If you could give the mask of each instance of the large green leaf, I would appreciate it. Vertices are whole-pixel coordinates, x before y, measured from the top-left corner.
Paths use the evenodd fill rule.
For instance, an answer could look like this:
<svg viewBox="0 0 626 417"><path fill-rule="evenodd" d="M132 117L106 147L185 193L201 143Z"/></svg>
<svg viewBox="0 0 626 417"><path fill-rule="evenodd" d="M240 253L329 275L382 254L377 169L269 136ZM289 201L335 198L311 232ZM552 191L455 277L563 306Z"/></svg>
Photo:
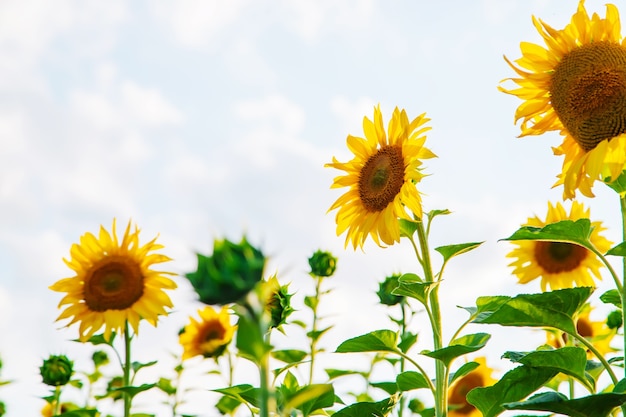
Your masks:
<svg viewBox="0 0 626 417"><path fill-rule="evenodd" d="M475 334L466 335L452 341L449 346L434 351L422 353L425 355L441 361L445 364L446 368L453 359L468 353L474 352L484 347L491 336L489 333L477 333Z"/></svg>
<svg viewBox="0 0 626 417"><path fill-rule="evenodd" d="M345 341L338 346L336 350L337 353L360 352L367 352L384 351L397 352L398 334L390 330L378 330Z"/></svg>
<svg viewBox="0 0 626 417"><path fill-rule="evenodd" d="M483 242L471 242L467 243L448 245L435 248L436 251L440 253L443 257L443 262L444 264L450 259L455 256L468 252L480 246Z"/></svg>
<svg viewBox="0 0 626 417"><path fill-rule="evenodd" d="M308 353L300 350L290 349L284 350L276 350L271 352L271 356L276 359L283 362L288 363L293 363L302 361L307 355Z"/></svg>
<svg viewBox="0 0 626 417"><path fill-rule="evenodd" d="M611 411L625 403L626 403L626 394L612 393L603 393L570 400L562 394L555 392L548 392L535 395L526 401L507 403L502 406L508 410L524 410L549 411L574 417L606 417L610 415Z"/></svg>
<svg viewBox="0 0 626 417"><path fill-rule="evenodd" d="M416 299L424 305L426 305L430 293L435 286L439 284L439 282L434 282L430 281L426 282L418 282L410 280L407 276L411 277L414 274L405 274L398 279L399 286L390 292L394 295L404 296Z"/></svg>
<svg viewBox="0 0 626 417"><path fill-rule="evenodd" d="M399 391L398 386L396 382L390 382L387 381L383 382L373 382L369 384L370 386L381 389L387 393L388 395L392 395Z"/></svg>
<svg viewBox="0 0 626 417"><path fill-rule="evenodd" d="M397 387L401 391L408 391L416 389L429 388L429 384L425 377L421 373L413 371L406 371L397 375L396 380Z"/></svg>
<svg viewBox="0 0 626 417"><path fill-rule="evenodd" d="M150 383L152 384L143 384L139 386L131 386L112 388L112 391L115 391L124 392L128 394L132 397L133 397L140 393L148 390L155 387L158 384L154 383Z"/></svg>
<svg viewBox="0 0 626 417"><path fill-rule="evenodd" d="M334 390L332 384L311 384L301 388L287 399L284 409L287 410L297 409L301 411L303 416L309 416L312 412L323 408L330 407L334 404L335 398Z"/></svg>
<svg viewBox="0 0 626 417"><path fill-rule="evenodd" d="M525 398L558 374L558 371L550 368L534 368L522 365L509 371L494 385L487 387L480 387L472 389L467 395L467 401L475 406L478 410L482 412L483 417L493 417L498 415L505 411L501 404L519 401Z"/></svg>
<svg viewBox="0 0 626 417"><path fill-rule="evenodd" d="M573 377L586 386L589 391L593 392L595 388L595 381L586 374L587 359L587 355L584 349L577 347L563 347L563 348L552 350L541 350L528 353L518 352L505 352L504 357L527 366L533 367L550 368Z"/></svg>
<svg viewBox="0 0 626 417"><path fill-rule="evenodd" d="M509 237L501 240L509 241L524 240L535 240L574 243L592 250L594 248L589 239L592 229L590 219L583 218L575 221L571 220L565 220L550 224L543 227L523 226Z"/></svg>
<svg viewBox="0 0 626 417"><path fill-rule="evenodd" d="M248 402L253 404L258 403L256 397L258 389L248 384L242 384L220 389L211 390L220 393L227 397L231 398L242 403Z"/></svg>
<svg viewBox="0 0 626 417"><path fill-rule="evenodd" d="M619 292L615 289L612 289L607 291L600 296L600 299L603 303L608 304L612 304L619 308L623 307L622 306L621 299Z"/></svg>
<svg viewBox="0 0 626 417"><path fill-rule="evenodd" d="M592 287L579 287L535 294L523 294L507 299L495 299L491 296L481 308L481 297L477 300L478 312L473 322L478 323L499 324L504 326L551 327L572 334L576 333L573 315L582 307L593 291ZM484 307L489 307L490 311Z"/></svg>
<svg viewBox="0 0 626 417"><path fill-rule="evenodd" d="M236 345L239 355L248 359L257 364L259 364L263 361L266 354L271 350L271 346L266 343L262 332L258 324L251 318L247 315L239 315L238 328L236 335Z"/></svg>
<svg viewBox="0 0 626 417"><path fill-rule="evenodd" d="M397 394L381 401L375 402L361 402L353 404L340 410L333 414L333 417L386 417L390 415L400 398Z"/></svg>
<svg viewBox="0 0 626 417"><path fill-rule="evenodd" d="M455 372L450 374L449 379L449 385L450 385L456 380L466 375L478 367L479 367L479 363L471 361L464 364Z"/></svg>
<svg viewBox="0 0 626 417"><path fill-rule="evenodd" d="M617 245L611 248L606 254L607 255L626 257L626 242L622 242Z"/></svg>

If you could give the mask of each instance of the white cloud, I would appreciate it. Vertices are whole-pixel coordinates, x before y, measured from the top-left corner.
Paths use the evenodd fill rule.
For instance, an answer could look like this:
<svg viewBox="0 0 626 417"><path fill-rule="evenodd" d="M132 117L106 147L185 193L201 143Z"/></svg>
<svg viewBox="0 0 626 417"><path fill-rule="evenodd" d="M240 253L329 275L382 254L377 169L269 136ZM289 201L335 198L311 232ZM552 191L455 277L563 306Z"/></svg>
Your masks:
<svg viewBox="0 0 626 417"><path fill-rule="evenodd" d="M122 99L125 112L133 119L147 126L160 126L168 124L177 124L183 121L182 113L167 101L159 90L155 88L148 88L142 87L131 81L127 81L122 84L121 89Z"/></svg>
<svg viewBox="0 0 626 417"><path fill-rule="evenodd" d="M167 25L177 40L186 47L203 47L211 43L222 30L235 22L246 4L246 0L231 0L227 1L213 0L180 0L175 2L165 1L159 1L149 2L156 17Z"/></svg>

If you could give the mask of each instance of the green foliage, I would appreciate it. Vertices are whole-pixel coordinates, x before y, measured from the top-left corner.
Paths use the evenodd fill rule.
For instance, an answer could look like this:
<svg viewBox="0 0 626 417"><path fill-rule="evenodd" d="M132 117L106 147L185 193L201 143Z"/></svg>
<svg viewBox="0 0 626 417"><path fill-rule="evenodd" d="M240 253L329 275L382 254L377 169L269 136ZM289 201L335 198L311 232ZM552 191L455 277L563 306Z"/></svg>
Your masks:
<svg viewBox="0 0 626 417"><path fill-rule="evenodd" d="M417 389L428 388L430 387L429 383L426 379L421 373L413 371L406 371L397 375L396 379L396 383L399 391L408 391Z"/></svg>
<svg viewBox="0 0 626 417"><path fill-rule="evenodd" d="M342 409L333 414L333 417L361 417L365 416L372 417L388 417L398 402L400 397L397 394L386 399L376 402L358 402Z"/></svg>
<svg viewBox="0 0 626 417"><path fill-rule="evenodd" d="M360 352L373 352L380 351L397 352L398 333L388 330L377 330L370 333L346 340L339 345L336 350L337 353Z"/></svg>
<svg viewBox="0 0 626 417"><path fill-rule="evenodd" d="M449 381L449 385L450 385L455 381L460 378L466 375L474 370L479 367L480 364L472 361L473 362L468 362L464 364L455 372L450 374Z"/></svg>
<svg viewBox="0 0 626 417"><path fill-rule="evenodd" d="M423 352L424 355L428 356L441 361L448 367L452 360L460 356L482 349L490 339L491 335L486 333L477 333L460 337L452 341L449 346L430 352Z"/></svg>
<svg viewBox="0 0 626 417"><path fill-rule="evenodd" d="M606 417L610 415L614 409L626 403L626 394L610 393L603 393L575 399L568 399L565 395L555 392L547 392L532 396L527 401L515 402L503 404L503 407L508 410L521 410L548 411L574 417Z"/></svg>
<svg viewBox="0 0 626 417"><path fill-rule="evenodd" d="M115 391L122 392L130 395L132 397L131 398L142 392L146 391L153 388L157 386L156 382L150 384L143 384L139 386L133 386L119 387L112 389Z"/></svg>
<svg viewBox="0 0 626 417"><path fill-rule="evenodd" d="M404 274L399 279L399 287L393 290L391 294L402 296L404 296L418 300L421 304L426 305L428 302L428 298L431 292L440 282L433 282L415 281L413 280L416 275L412 274Z"/></svg>
<svg viewBox="0 0 626 417"><path fill-rule="evenodd" d="M570 243L579 245L591 250L595 249L589 239L592 229L590 219L583 218L575 221L571 220L565 220L549 224L543 227L523 226L515 232L509 237L501 240L509 241L524 240L562 242Z"/></svg>
<svg viewBox="0 0 626 417"><path fill-rule="evenodd" d="M260 327L257 319L245 314L239 315L238 326L238 330L236 334L236 346L240 356L244 357L257 364L261 363L265 357L271 350L271 346L266 343L264 337L264 332Z"/></svg>
<svg viewBox="0 0 626 417"><path fill-rule="evenodd" d="M434 249L443 256L443 260L444 264L450 259L455 256L468 252L480 246L483 242L473 242L469 243L466 243L443 246Z"/></svg>
<svg viewBox="0 0 626 417"><path fill-rule="evenodd" d="M600 300L606 304L612 304L619 308L621 308L622 304L621 299L619 292L615 289L612 289L607 291L600 296Z"/></svg>

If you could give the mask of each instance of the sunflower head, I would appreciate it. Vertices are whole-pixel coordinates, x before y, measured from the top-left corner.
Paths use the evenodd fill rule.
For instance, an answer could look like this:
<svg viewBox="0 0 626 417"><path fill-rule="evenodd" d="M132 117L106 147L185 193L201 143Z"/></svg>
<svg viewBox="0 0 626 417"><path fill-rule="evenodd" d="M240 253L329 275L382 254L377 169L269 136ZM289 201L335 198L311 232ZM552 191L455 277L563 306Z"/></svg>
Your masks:
<svg viewBox="0 0 626 417"><path fill-rule="evenodd" d="M230 324L230 316L227 307L222 307L218 314L211 306L207 306L197 312L200 316L199 321L191 317L190 322L182 331L179 336L179 341L183 348L182 360L197 356L217 358L223 353L232 339L237 327Z"/></svg>
<svg viewBox="0 0 626 417"><path fill-rule="evenodd" d="M426 138L425 132L431 128L424 126L429 120L423 114L410 121L405 111L395 108L386 131L379 105L374 110L374 121L364 117L363 124L364 138L348 135L347 144L354 157L350 161L343 163L334 158L332 163L324 165L344 171L344 175L336 177L331 188L349 188L328 210L336 210L337 236L347 231L345 245L351 242L355 250L358 245L362 248L369 234L378 246L391 245L400 240L399 218L410 220L422 217L421 197L415 185L425 176L421 171L422 160L436 156L424 146Z"/></svg>
<svg viewBox="0 0 626 417"><path fill-rule="evenodd" d="M186 275L202 302L209 305L224 305L238 301L254 288L257 283L261 281L266 260L262 252L250 244L244 236L240 243L234 243L227 239L214 241L213 255L208 256L197 254L198 262L197 270Z"/></svg>
<svg viewBox="0 0 626 417"><path fill-rule="evenodd" d="M560 131L564 138L563 144L554 149L555 155L564 155L563 168L556 185L564 185L564 198L574 198L576 189L588 197L594 196L591 190L594 181L599 180L609 183L616 181L624 169L626 162L626 154L623 150L626 145L626 52L626 46L620 32L620 18L616 6L608 3L604 19L595 13L590 17L581 1L569 24L561 30L556 30L541 20L533 17L533 22L546 46L521 42L522 57L513 62L507 61L518 77L507 79L517 84L517 88L511 89L500 87L501 91L514 95L524 100L515 113L516 122L521 120L521 135L536 135L551 131Z"/></svg>
<svg viewBox="0 0 626 417"><path fill-rule="evenodd" d="M552 290L579 286L595 286L594 278L601 279L600 269L604 266L601 262L592 252L585 248L571 243L561 242L537 241L524 240L512 242L516 247L505 256L513 259L509 266L513 267L513 274L517 276L520 283L525 284L540 278L542 291L546 291L549 286ZM573 201L569 215L561 203L554 205L548 202L548 212L545 220L535 217L529 218L525 226L541 227L564 220L577 220L583 218L589 218L589 209L585 209L582 203ZM605 229L599 221L591 222L592 230L589 241L603 254L610 249L612 243L602 236L601 232Z"/></svg>
<svg viewBox="0 0 626 417"><path fill-rule="evenodd" d="M475 388L489 386L496 382L492 376L493 370L487 366L485 357L480 357L473 360L480 365L469 373L453 382L448 391L449 403L449 417L478 417L482 416L479 410L467 401L466 397L468 392Z"/></svg>
<svg viewBox="0 0 626 417"><path fill-rule="evenodd" d="M57 320L72 318L67 327L79 321L79 339L84 342L104 326L104 336L107 341L113 331L123 333L127 323L138 333L139 322L143 318L156 327L158 316L167 314L166 307L171 308L173 303L163 289L176 289L176 284L166 276L175 274L168 272L151 270L153 265L171 260L167 256L153 252L164 247L156 242L156 238L143 245L139 244L139 230L136 226L132 231L130 221L120 242L117 238L115 219L110 233L102 226L98 236L88 232L81 237L79 244L73 244L70 250L71 259L63 261L75 272L74 276L60 280L49 288L55 291L67 293L59 302L59 307L65 307Z"/></svg>

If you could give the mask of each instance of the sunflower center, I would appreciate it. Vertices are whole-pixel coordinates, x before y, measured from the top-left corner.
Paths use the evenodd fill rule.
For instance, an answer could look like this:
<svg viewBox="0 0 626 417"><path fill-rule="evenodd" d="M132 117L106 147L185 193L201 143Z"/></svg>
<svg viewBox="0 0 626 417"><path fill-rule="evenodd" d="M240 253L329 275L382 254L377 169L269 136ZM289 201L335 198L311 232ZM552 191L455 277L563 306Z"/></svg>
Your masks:
<svg viewBox="0 0 626 417"><path fill-rule="evenodd" d="M601 141L612 138L626 132L626 47L619 44L608 42L596 42L581 46L566 54L555 68L549 89L552 106L563 125L581 147L586 151L594 149Z"/></svg>
<svg viewBox="0 0 626 417"><path fill-rule="evenodd" d="M141 271L140 266L126 257L118 256L109 256L94 265L88 272L85 277L84 292L84 298L87 305L92 311L121 310L128 308L134 304L143 294L144 288L144 278Z"/></svg>
<svg viewBox="0 0 626 417"><path fill-rule="evenodd" d="M384 146L369 158L361 170L358 185L360 199L367 211L372 212L379 212L383 210L392 202L399 193L404 183L404 160L401 146Z"/></svg>
<svg viewBox="0 0 626 417"><path fill-rule="evenodd" d="M204 333L200 339L205 342L210 342L217 339L218 340L223 339L225 334L226 330L219 322L215 321L215 322L208 323L204 329Z"/></svg>
<svg viewBox="0 0 626 417"><path fill-rule="evenodd" d="M466 397L467 393L474 388L485 386L484 378L480 373L474 372L475 373L470 373L464 377L454 386L450 395L449 402L454 408L455 413L463 415L467 415L471 414L475 407L467 402Z"/></svg>
<svg viewBox="0 0 626 417"><path fill-rule="evenodd" d="M579 335L585 337L585 338L589 338L594 336L593 327L592 327L590 322L587 320L583 318L579 318L577 321L576 326L577 331Z"/></svg>
<svg viewBox="0 0 626 417"><path fill-rule="evenodd" d="M536 261L543 270L549 273L554 273L569 272L575 270L587 256L587 250L580 246L574 244L562 242L552 242L538 241L535 245L535 249L534 253Z"/></svg>

